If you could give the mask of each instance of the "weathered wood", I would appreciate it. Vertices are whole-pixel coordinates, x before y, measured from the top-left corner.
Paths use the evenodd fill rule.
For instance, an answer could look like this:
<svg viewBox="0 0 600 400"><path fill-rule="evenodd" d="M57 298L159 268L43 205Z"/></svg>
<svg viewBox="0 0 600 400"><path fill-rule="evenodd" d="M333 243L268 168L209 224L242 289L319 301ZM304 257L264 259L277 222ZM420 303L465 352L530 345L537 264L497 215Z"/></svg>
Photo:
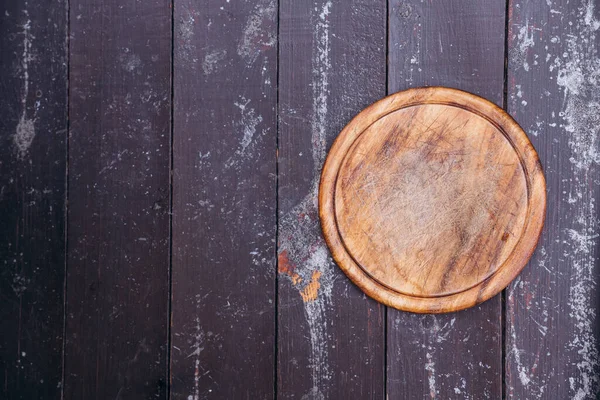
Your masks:
<svg viewBox="0 0 600 400"><path fill-rule="evenodd" d="M277 11L276 0L246 1L184 1L175 3L174 115L173 248L171 399L198 399L211 398L234 399L265 399L274 397L275 318L276 153Z"/></svg>
<svg viewBox="0 0 600 400"><path fill-rule="evenodd" d="M169 1L153 0L137 3L114 0L103 1L73 0L70 4L70 95L68 242L66 346L65 351L65 399L145 398L165 398L167 385L169 230L171 11Z"/></svg>
<svg viewBox="0 0 600 400"><path fill-rule="evenodd" d="M600 320L597 316L600 299L598 288L600 242L597 203L600 198L599 176L600 172L600 85L597 80L600 67L600 11L598 2L557 0L533 4L527 1L515 0L510 3L508 84L508 109L531 137L539 152L548 182L549 201L548 220L540 244L540 248L524 272L508 291L506 331L507 350L506 373L507 397L515 399L597 399L600 395Z"/></svg>
<svg viewBox="0 0 600 400"><path fill-rule="evenodd" d="M316 197L319 174L329 145L352 116L386 93L386 1L281 1L280 74L277 78L276 1L175 2L175 40L171 42L171 3L71 0L71 109L70 158L66 156L67 96L67 3L37 4L33 1L4 3L1 12L0 145L0 263L1 328L0 333L0 399L59 398L64 387L64 398L167 398L169 262L170 75L171 43L175 46L175 107L172 376L172 398L271 398L274 394L274 351L278 352L276 395L280 398L383 398L386 384L388 398L502 398L501 304L498 296L466 312L424 316L388 310L387 383L384 376L385 308L364 296L332 263L320 232ZM540 154L548 181L548 219L540 249L506 295L506 398L594 399L600 395L600 320L597 316L600 237L598 231L600 92L598 88L600 17L598 3L590 0L550 0L539 3L511 0L509 10L508 110L526 130ZM389 0L389 92L424 85L445 85L470 91L502 105L503 97L505 2ZM279 89L279 250L275 249L276 199L276 97ZM68 295L64 299L66 170L69 161ZM67 300L65 379L62 383L63 305ZM275 299L275 254L279 255L279 299ZM275 318L279 318L279 339L275 350Z"/></svg>
<svg viewBox="0 0 600 400"><path fill-rule="evenodd" d="M391 0L389 10L390 35L388 89L392 92L413 86L440 85L466 90L501 105L503 95L504 57L505 1L457 1L431 2ZM499 295L478 306L458 313L446 315L415 315L388 309L388 368L387 395L391 398L500 398L502 390L501 304Z"/></svg>
<svg viewBox="0 0 600 400"><path fill-rule="evenodd" d="M310 2L281 0L280 22L279 125L279 224L278 247L279 294L278 303L278 399L335 399L353 398L368 399L382 399L384 390L384 307L365 296L347 279L331 259L320 230L317 206L317 196L320 173L328 147L351 117L363 108L385 94L386 26L386 2L359 0L340 2L324 1Z"/></svg>
<svg viewBox="0 0 600 400"><path fill-rule="evenodd" d="M537 154L527 136L513 119L496 105L470 93L442 87L411 89L394 94L363 110L341 132L328 154L323 170L319 193L319 211L325 239L337 263L351 279L369 295L385 304L402 310L424 313L457 311L480 303L498 294L515 278L528 261L537 243L545 217L546 195L545 183Z"/></svg>
<svg viewBox="0 0 600 400"><path fill-rule="evenodd" d="M4 2L0 8L0 72L0 211L0 322L0 374L2 382L0 386L0 399L60 399L62 380L63 296L65 261L65 215L67 64L67 5L63 0L50 4L30 2Z"/></svg>

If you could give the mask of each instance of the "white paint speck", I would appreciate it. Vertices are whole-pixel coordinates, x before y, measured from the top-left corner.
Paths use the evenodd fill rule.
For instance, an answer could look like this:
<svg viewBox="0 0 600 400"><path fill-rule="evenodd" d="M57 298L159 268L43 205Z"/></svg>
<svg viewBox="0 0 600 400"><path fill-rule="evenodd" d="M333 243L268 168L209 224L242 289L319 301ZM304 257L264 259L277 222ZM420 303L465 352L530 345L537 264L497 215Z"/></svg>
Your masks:
<svg viewBox="0 0 600 400"><path fill-rule="evenodd" d="M308 284L315 272L320 273L318 293L316 299L304 302L305 317L308 325L308 334L311 348L309 358L311 374L312 389L301 398L306 399L325 399L320 390L333 377L328 361L329 337L327 331L326 311L332 300L332 291L335 268L320 232L318 213L318 184L320 173L326 154L326 149L329 85L329 73L331 68L330 53L330 28L329 17L333 2L327 1L314 8L312 17L314 29L313 34L312 63L312 101L311 132L313 167L313 177L309 193L281 219L279 254L286 253L290 263L295 266L295 271L301 280L295 283L300 290ZM291 278L287 280L294 285Z"/></svg>
<svg viewBox="0 0 600 400"><path fill-rule="evenodd" d="M329 83L329 72L331 68L330 53L330 37L329 22L328 18L332 4L331 1L327 1L323 6L316 22L314 34L313 63L313 108L312 127L313 159L315 164L315 168L319 170L323 163L326 155L326 122L328 107Z"/></svg>
<svg viewBox="0 0 600 400"><path fill-rule="evenodd" d="M125 48L121 54L119 55L119 59L122 67L125 71L129 72L133 72L141 66L142 62L140 57L136 54L131 53L129 48Z"/></svg>
<svg viewBox="0 0 600 400"><path fill-rule="evenodd" d="M195 17L192 13L188 13L187 17L183 18L181 23L180 26L180 34L181 38L185 41L192 39L194 32L194 25L196 21Z"/></svg>
<svg viewBox="0 0 600 400"><path fill-rule="evenodd" d="M582 0L578 11L568 16L564 13L564 24L573 27L573 33L550 37L552 55L546 55L550 75L549 82L555 82L562 95L562 108L551 115L559 120L544 122L554 129L563 129L569 146L571 167L570 176L571 192L563 191L560 206L571 218L564 223L562 232L556 240L567 244L565 252L559 256L562 271L549 271L544 248L538 265L549 272L552 277L564 273L568 283L567 311L566 320L571 336L563 349L556 351L568 351L569 364L576 367L567 378L571 392L569 398L579 400L594 398L600 389L600 380L598 374L600 367L600 355L596 338L596 310L598 242L599 223L595 209L598 165L600 161L600 86L599 82L600 60L596 37L600 22L596 19L595 2L591 0ZM511 342L509 355L516 365L519 381L537 398L542 398L545 377L534 374L539 361L539 354L527 354L517 347L517 335L514 324L509 321ZM535 302L537 312L529 317L539 333L538 339L541 343L548 332L548 306L542 297ZM511 62L520 61L524 71L529 71L527 60L521 56L536 44L527 24L519 29L518 58L511 58ZM516 301L509 291L509 302Z"/></svg>
<svg viewBox="0 0 600 400"><path fill-rule="evenodd" d="M252 141L257 129L257 125L263 120L262 116L256 114L254 108L248 107L250 100L245 98L246 97L241 96L240 101L235 103L235 106L238 107L241 113L241 125L243 132L243 136L240 144L243 153Z"/></svg>
<svg viewBox="0 0 600 400"><path fill-rule="evenodd" d="M238 101L233 104L240 111L240 117L234 123L235 129L241 132L241 136L239 145L235 152L225 163L225 168L239 167L239 161L247 158L252 153L247 151L247 150L259 136L258 126L263 121L263 117L257 113L255 109L250 106L251 100L243 96L240 96ZM262 134L266 132L266 130L262 130Z"/></svg>
<svg viewBox="0 0 600 400"><path fill-rule="evenodd" d="M531 381L527 368L523 364L521 357L523 351L517 347L517 336L514 319L512 318L512 314L509 313L509 318L506 325L509 326L510 338L511 338L509 351L507 357L513 359L517 370L517 375L521 383L525 387L527 387ZM511 306L515 304L514 290L509 290L507 299ZM522 282L519 277L512 284L513 288L518 286Z"/></svg>
<svg viewBox="0 0 600 400"><path fill-rule="evenodd" d="M554 65L558 70L556 82L564 90L565 106L562 111L565 122L565 129L569 135L569 144L573 151L574 156L571 161L580 169L587 169L592 164L600 163L599 141L600 127L600 87L598 83L598 71L600 71L600 59L597 53L597 48L586 44L578 37L568 37L566 43L571 57L564 61L557 58ZM591 43L595 43L595 25L581 24L580 28ZM586 7L584 12L589 12L591 0Z"/></svg>
<svg viewBox="0 0 600 400"><path fill-rule="evenodd" d="M238 44L237 51L239 56L243 57L249 65L253 64L261 52L266 48L273 47L276 43L275 25L276 9L276 3L272 0L261 0L256 5L254 11L248 18L243 30L241 39Z"/></svg>
<svg viewBox="0 0 600 400"><path fill-rule="evenodd" d="M31 53L32 41L33 37L31 34L31 21L29 18L28 12L25 8L23 11L28 20L22 25L23 45L23 50L21 56L21 72L23 79L23 88L21 98L21 114L13 137L19 159L23 159L26 155L36 135L35 126L35 115L37 111L37 106L34 110L34 114L33 118L28 117L27 108L27 101L29 94L29 63L34 59Z"/></svg>
<svg viewBox="0 0 600 400"><path fill-rule="evenodd" d="M600 160L599 148L600 144L600 87L598 83L598 71L600 71L600 60L597 47L589 43L596 43L596 33L600 24L594 17L594 0L589 0L582 4L576 26L579 34L565 38L569 57L564 60L556 59L557 75L557 83L564 91L564 108L559 115L565 120L565 130L569 137L568 141L572 155L570 160L573 164L575 177L584 186L593 180L590 169L596 168ZM569 346L579 355L576 364L580 376L570 377L571 387L574 392L573 399L580 400L593 397L598 392L600 381L597 373L599 366L599 353L594 330L596 317L596 304L592 304L592 298L597 286L597 242L599 225L595 209L595 199L592 191L586 190L580 196L570 197L568 203L577 213L573 226L565 231L571 250L567 257L572 269L568 303L575 330Z"/></svg>
<svg viewBox="0 0 600 400"><path fill-rule="evenodd" d="M225 59L227 54L226 50L222 49L222 50L217 49L206 53L202 65L203 71L205 75L209 75L218 70L219 62Z"/></svg>
<svg viewBox="0 0 600 400"><path fill-rule="evenodd" d="M22 112L22 113L16 128L14 139L15 145L17 146L18 152L19 157L22 158L26 155L36 135L34 121L35 120L26 118L26 111Z"/></svg>
<svg viewBox="0 0 600 400"><path fill-rule="evenodd" d="M588 0L588 2L586 6L585 5L585 10L584 21L586 25L590 27L591 30L595 31L599 29L600 27L600 21L595 18L594 13L594 6L595 2L591 0Z"/></svg>
<svg viewBox="0 0 600 400"><path fill-rule="evenodd" d="M188 397L189 400L200 400L200 380L201 376L200 371L201 365L200 354L204 349L203 345L205 336L204 332L201 327L199 318L197 316L195 319L195 332L192 337L191 349L191 353L186 357L188 358L193 357L194 375L194 380L193 384L192 393Z"/></svg>
<svg viewBox="0 0 600 400"><path fill-rule="evenodd" d="M528 61L528 57L529 49L535 45L533 34L533 30L529 26L528 22L519 28L517 35L517 41L518 45L512 47L510 51L510 56L512 65L517 66L521 66L525 71L529 71L530 67Z"/></svg>
<svg viewBox="0 0 600 400"><path fill-rule="evenodd" d="M435 399L437 393L436 382L436 378L435 363L431 354L427 351L426 356L427 361L425 365L425 370L427 371L428 379L429 394L431 399Z"/></svg>

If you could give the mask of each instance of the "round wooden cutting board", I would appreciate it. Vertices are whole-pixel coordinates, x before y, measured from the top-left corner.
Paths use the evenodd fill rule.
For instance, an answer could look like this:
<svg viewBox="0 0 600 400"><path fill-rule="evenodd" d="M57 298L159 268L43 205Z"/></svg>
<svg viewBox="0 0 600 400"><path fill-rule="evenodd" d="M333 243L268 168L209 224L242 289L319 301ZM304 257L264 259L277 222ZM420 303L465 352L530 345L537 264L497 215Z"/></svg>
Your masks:
<svg viewBox="0 0 600 400"><path fill-rule="evenodd" d="M439 87L406 90L383 99L360 112L341 132L327 156L320 183L319 209L323 233L337 264L366 294L387 305L403 310L421 313L438 313L460 310L483 302L501 291L517 276L532 255L544 223L546 203L545 181L537 153L523 131L511 117L493 103L463 91Z"/></svg>

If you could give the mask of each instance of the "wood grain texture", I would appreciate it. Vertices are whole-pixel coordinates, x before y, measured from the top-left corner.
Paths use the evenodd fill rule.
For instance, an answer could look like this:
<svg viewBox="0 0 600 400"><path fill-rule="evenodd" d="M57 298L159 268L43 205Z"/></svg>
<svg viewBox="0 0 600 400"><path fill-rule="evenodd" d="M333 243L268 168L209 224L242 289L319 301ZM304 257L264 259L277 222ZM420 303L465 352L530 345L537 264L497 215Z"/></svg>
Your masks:
<svg viewBox="0 0 600 400"><path fill-rule="evenodd" d="M472 94L448 88L435 87L412 89L394 94L363 110L342 131L331 148L324 166L319 190L319 209L324 235L336 261L348 276L369 295L390 306L413 312L455 312L482 302L502 291L526 264L534 249L543 225L546 203L545 182L537 154L526 135L514 120L496 105Z"/></svg>
<svg viewBox="0 0 600 400"><path fill-rule="evenodd" d="M540 154L548 182L548 220L540 242L540 248L524 272L508 291L506 329L507 349L506 373L507 399L597 399L600 395L600 321L597 316L600 299L598 288L600 245L597 203L600 198L600 153L600 86L598 82L600 38L600 9L597 1L549 1L534 5L520 0L510 2L508 89L508 109L530 135Z"/></svg>
<svg viewBox="0 0 600 400"><path fill-rule="evenodd" d="M179 1L175 5L174 92L173 268L171 376L171 399L268 399L274 397L275 319L276 156L277 8L275 0L252 2L233 0L229 2L207 0L203 1Z"/></svg>
<svg viewBox="0 0 600 400"><path fill-rule="evenodd" d="M65 362L65 399L148 398L166 398L167 376L169 237L170 101L171 12L169 1L152 0L141 2L73 0L70 5L70 106L67 307Z"/></svg>
<svg viewBox="0 0 600 400"><path fill-rule="evenodd" d="M330 144L355 114L386 94L386 55L388 59L387 91L392 92L422 85L442 85L467 90L502 105L506 1L447 0L442 2L414 0L366 1L175 1L60 0L53 2L5 1L0 8L0 210L0 320L0 399L210 398L356 399L490 399L594 399L600 397L599 242L599 136L600 4L593 0L509 1L507 107L533 141L548 179L548 218L538 251L506 294L505 394L502 389L502 316L500 296L471 309L447 315L420 315L388 309L364 295L333 263L321 234L317 212L318 179ZM172 338L169 334L169 201L171 161L174 165ZM175 150L170 150L171 77L174 81ZM277 182L277 150L279 154L279 242L276 250ZM278 73L277 24L281 34ZM280 114L278 148L276 110Z"/></svg>
<svg viewBox="0 0 600 400"><path fill-rule="evenodd" d="M278 252L279 289L278 308L278 399L341 399L345 398L382 399L384 391L384 307L365 296L348 280L332 261L320 230L317 205L318 182L327 149L344 125L360 110L385 94L386 16L386 2L357 0L343 2L319 1L315 3L283 0L280 4L279 143L279 219Z"/></svg>
<svg viewBox="0 0 600 400"><path fill-rule="evenodd" d="M481 96L497 104L501 104L503 95L505 2L488 0L483 2L467 1L428 2L391 0L389 10L389 63L388 86L390 93L413 86L438 85L460 88ZM388 309L388 364L387 395L391 398L500 398L502 393L502 351L501 308L500 297L496 296L483 304L468 310L448 315L415 315Z"/></svg>
<svg viewBox="0 0 600 400"><path fill-rule="evenodd" d="M61 395L62 377L63 298L65 260L65 212L67 65L67 5L63 0L49 4L31 2L3 2L0 11L0 143L0 318L0 399L59 399Z"/></svg>

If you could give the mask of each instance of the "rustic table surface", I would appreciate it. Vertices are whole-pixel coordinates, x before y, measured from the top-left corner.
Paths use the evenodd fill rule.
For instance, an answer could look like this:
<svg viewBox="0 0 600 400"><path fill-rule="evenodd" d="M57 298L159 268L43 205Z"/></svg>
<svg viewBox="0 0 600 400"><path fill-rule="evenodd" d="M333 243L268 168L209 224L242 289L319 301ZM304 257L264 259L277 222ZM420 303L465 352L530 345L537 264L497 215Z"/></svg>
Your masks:
<svg viewBox="0 0 600 400"><path fill-rule="evenodd" d="M62 0L52 1L3 1L0 13L0 321L0 399L386 399L596 399L600 391L600 291L600 224L597 212L600 187L600 1L592 0L445 0L308 0L143 0ZM503 293L472 309L441 315L418 315L386 308L360 292L332 261L320 231L317 209L318 179L328 148L343 126L362 108L391 92L423 85L442 85L473 92L505 108L524 128L540 155L548 184L547 219L539 247L524 271Z"/></svg>

